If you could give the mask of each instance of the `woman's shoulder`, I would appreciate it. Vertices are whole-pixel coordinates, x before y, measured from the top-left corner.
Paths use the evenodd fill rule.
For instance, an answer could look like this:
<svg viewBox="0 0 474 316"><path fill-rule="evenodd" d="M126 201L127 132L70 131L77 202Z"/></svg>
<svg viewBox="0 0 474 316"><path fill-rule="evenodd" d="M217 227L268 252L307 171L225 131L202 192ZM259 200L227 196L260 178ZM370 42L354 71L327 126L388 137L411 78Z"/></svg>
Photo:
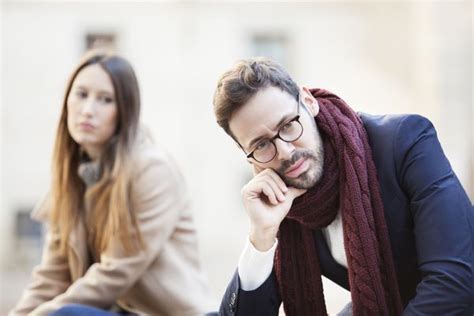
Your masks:
<svg viewBox="0 0 474 316"><path fill-rule="evenodd" d="M133 159L132 167L140 169L150 167L151 165L156 166L160 166L164 168L175 168L176 166L175 160L166 148L160 144L152 143L142 143L137 146L134 151L132 161Z"/></svg>
<svg viewBox="0 0 474 316"><path fill-rule="evenodd" d="M179 181L182 181L182 176L179 168L174 158L166 148L162 145L157 143L149 137L142 137L135 147L132 157L132 161L131 165L133 177L136 178L141 176L145 173L150 177L157 177L161 178L165 177L169 179L173 178Z"/></svg>

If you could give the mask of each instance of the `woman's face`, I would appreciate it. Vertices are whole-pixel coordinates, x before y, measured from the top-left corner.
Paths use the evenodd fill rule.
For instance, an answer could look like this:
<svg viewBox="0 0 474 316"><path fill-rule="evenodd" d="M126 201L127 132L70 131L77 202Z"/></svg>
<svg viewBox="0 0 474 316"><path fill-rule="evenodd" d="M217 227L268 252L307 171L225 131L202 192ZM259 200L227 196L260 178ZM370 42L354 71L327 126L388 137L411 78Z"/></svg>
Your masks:
<svg viewBox="0 0 474 316"><path fill-rule="evenodd" d="M67 99L67 108L68 112L67 119L68 130L73 139L82 147L93 160L97 159L100 155L104 147L114 134L116 130L117 122L117 108L114 89L111 79L104 69L98 64L92 64L82 69L77 75L73 83Z"/></svg>

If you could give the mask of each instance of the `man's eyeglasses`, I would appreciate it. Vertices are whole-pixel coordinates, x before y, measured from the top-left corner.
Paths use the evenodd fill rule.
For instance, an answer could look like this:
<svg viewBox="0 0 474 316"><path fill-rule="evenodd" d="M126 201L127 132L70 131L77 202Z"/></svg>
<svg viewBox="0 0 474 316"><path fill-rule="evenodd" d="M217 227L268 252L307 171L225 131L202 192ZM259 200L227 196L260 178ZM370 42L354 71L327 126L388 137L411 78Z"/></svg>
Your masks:
<svg viewBox="0 0 474 316"><path fill-rule="evenodd" d="M262 139L255 145L253 150L248 154L247 153L247 158L251 158L261 163L267 163L273 160L277 153L277 148L275 144L275 141L277 138L289 143L298 140L301 136L303 132L303 126L299 121L300 117L299 113L300 97L300 93L298 96L297 111L297 115L293 118L280 127L276 135L270 138Z"/></svg>

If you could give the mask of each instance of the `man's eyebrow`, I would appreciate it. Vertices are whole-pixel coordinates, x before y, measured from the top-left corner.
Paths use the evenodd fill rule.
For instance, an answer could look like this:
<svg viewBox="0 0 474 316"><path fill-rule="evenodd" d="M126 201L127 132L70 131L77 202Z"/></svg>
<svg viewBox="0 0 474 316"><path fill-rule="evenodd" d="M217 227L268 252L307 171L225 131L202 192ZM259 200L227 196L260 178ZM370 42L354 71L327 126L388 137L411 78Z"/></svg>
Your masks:
<svg viewBox="0 0 474 316"><path fill-rule="evenodd" d="M278 123L274 129L275 130L279 129L283 123L284 123L291 118L292 114L288 114L283 117L282 118ZM257 143L261 140L265 138L265 136L260 136L254 139L249 143L248 148L250 149Z"/></svg>

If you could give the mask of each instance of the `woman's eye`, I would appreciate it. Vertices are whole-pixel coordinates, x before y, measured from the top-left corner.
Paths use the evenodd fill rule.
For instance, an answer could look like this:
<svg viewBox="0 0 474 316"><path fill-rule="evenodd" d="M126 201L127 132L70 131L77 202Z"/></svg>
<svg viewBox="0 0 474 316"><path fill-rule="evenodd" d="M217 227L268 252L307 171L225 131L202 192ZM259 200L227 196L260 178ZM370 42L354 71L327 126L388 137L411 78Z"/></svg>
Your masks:
<svg viewBox="0 0 474 316"><path fill-rule="evenodd" d="M76 91L76 96L82 99L88 98L87 97L87 93L84 91L78 90L80 91Z"/></svg>
<svg viewBox="0 0 474 316"><path fill-rule="evenodd" d="M113 98L108 96L103 96L99 97L99 100L103 103L111 103L113 102Z"/></svg>

